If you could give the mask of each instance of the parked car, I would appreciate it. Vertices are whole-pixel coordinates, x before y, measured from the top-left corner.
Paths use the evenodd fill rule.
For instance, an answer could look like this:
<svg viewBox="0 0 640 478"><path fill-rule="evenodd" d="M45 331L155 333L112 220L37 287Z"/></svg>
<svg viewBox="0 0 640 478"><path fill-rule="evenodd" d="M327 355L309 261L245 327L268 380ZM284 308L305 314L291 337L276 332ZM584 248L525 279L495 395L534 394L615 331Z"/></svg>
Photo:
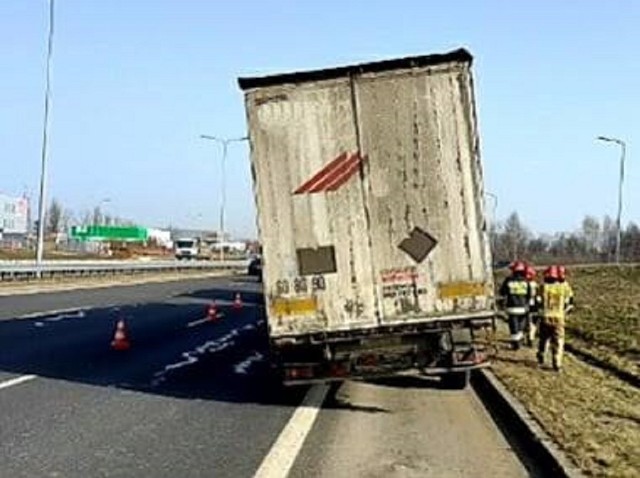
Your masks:
<svg viewBox="0 0 640 478"><path fill-rule="evenodd" d="M257 277L261 282L262 278L262 260L261 256L255 256L250 259L248 267L248 275Z"/></svg>

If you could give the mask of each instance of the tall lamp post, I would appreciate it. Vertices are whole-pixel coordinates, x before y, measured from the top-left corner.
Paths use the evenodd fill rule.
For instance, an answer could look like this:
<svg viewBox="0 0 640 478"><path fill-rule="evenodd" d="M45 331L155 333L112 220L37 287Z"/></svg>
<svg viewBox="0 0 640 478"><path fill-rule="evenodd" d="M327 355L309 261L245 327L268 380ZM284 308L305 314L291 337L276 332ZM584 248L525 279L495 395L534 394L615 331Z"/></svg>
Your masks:
<svg viewBox="0 0 640 478"><path fill-rule="evenodd" d="M485 192L485 196L491 198L493 202L493 208L491 216L490 229L489 233L490 235L490 239L492 254L495 253L496 244L495 243L495 235L497 234L497 230L493 230L497 223L496 219L498 203L498 197L493 193L489 192Z"/></svg>
<svg viewBox="0 0 640 478"><path fill-rule="evenodd" d="M46 66L46 73L42 138L41 161L41 167L38 208L38 225L36 255L36 265L38 278L41 276L41 266L43 258L44 246L45 218L47 177L48 140L49 132L49 118L51 91L51 71L53 47L54 21L54 0L49 0L49 15Z"/></svg>
<svg viewBox="0 0 640 478"><path fill-rule="evenodd" d="M619 183L618 194L618 208L616 224L615 260L618 265L620 264L621 248L621 220L623 204L623 190L624 174L626 150L626 143L618 138L602 136L598 136L597 140L605 142L615 143L620 146L621 150L620 165Z"/></svg>
<svg viewBox="0 0 640 478"><path fill-rule="evenodd" d="M218 142L222 147L221 179L221 198L219 226L221 239L220 243L221 251L221 260L224 261L224 251L225 229L225 217L226 195L226 161L229 143L242 142L248 140L248 137L226 138L221 138L210 135L202 134L199 138Z"/></svg>

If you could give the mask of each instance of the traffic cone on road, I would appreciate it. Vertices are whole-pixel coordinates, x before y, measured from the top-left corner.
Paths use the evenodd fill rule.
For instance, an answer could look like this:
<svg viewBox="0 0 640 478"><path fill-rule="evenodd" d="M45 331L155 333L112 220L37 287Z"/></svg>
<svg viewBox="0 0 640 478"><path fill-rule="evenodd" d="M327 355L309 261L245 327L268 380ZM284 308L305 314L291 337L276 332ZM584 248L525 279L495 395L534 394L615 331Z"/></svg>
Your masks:
<svg viewBox="0 0 640 478"><path fill-rule="evenodd" d="M111 342L111 346L114 350L121 351L129 350L131 345L127 336L126 325L124 319L120 319L117 323L113 341Z"/></svg>
<svg viewBox="0 0 640 478"><path fill-rule="evenodd" d="M206 311L207 316L210 321L216 321L220 318L215 301L212 301L207 307L207 313Z"/></svg>
<svg viewBox="0 0 640 478"><path fill-rule="evenodd" d="M240 293L236 293L235 298L233 304L233 309L235 310L239 310L243 308L243 305Z"/></svg>

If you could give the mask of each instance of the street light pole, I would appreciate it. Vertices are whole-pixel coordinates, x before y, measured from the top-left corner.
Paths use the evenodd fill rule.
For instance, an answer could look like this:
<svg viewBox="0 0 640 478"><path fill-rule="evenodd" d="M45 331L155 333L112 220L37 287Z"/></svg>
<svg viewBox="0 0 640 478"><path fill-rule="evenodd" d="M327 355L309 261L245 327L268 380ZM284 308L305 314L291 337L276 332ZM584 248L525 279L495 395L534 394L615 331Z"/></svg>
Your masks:
<svg viewBox="0 0 640 478"><path fill-rule="evenodd" d="M486 192L485 191L485 195L489 197L493 200L493 203L492 222L495 222L496 213L498 205L498 197L494 193Z"/></svg>
<svg viewBox="0 0 640 478"><path fill-rule="evenodd" d="M494 255L496 247L495 238L497 232L495 229L497 223L496 219L498 203L498 196L490 192L485 192L485 195L493 200L493 210L491 216L489 235L492 252Z"/></svg>
<svg viewBox="0 0 640 478"><path fill-rule="evenodd" d="M49 118L51 91L51 71L53 47L54 21L54 0L49 0L49 14L46 67L46 73L43 127L41 157L41 169L38 208L38 225L36 255L36 265L38 278L41 276L41 267L43 258L44 246L45 218L47 177L48 140L49 132Z"/></svg>
<svg viewBox="0 0 640 478"><path fill-rule="evenodd" d="M221 238L220 245L221 256L220 254L221 261L225 261L224 260L225 221L226 195L226 161L228 149L228 144L236 142L240 142L248 140L248 137L228 138L221 138L209 135L202 134L199 138L214 141L222 145L221 181L221 199L219 225Z"/></svg>
<svg viewBox="0 0 640 478"><path fill-rule="evenodd" d="M621 149L619 183L618 194L618 208L616 224L616 235L615 256L615 260L618 265L620 264L621 254L621 220L623 204L623 189L624 175L626 151L626 143L618 138L599 136L596 138L601 141L614 143L619 145Z"/></svg>

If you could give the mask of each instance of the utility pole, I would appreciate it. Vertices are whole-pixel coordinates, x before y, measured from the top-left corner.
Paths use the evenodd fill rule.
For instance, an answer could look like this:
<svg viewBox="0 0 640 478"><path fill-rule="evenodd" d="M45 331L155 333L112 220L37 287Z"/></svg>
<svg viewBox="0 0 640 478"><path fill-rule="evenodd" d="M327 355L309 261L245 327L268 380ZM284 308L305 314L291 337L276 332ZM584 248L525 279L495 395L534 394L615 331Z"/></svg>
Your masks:
<svg viewBox="0 0 640 478"><path fill-rule="evenodd" d="M38 228L37 235L36 260L37 276L41 276L41 270L44 248L45 219L46 205L47 179L48 142L49 134L49 118L51 95L51 72L53 48L54 22L54 0L49 0L49 12L48 33L46 67L46 76L44 106L43 129L42 139L41 160L40 188L39 193Z"/></svg>

